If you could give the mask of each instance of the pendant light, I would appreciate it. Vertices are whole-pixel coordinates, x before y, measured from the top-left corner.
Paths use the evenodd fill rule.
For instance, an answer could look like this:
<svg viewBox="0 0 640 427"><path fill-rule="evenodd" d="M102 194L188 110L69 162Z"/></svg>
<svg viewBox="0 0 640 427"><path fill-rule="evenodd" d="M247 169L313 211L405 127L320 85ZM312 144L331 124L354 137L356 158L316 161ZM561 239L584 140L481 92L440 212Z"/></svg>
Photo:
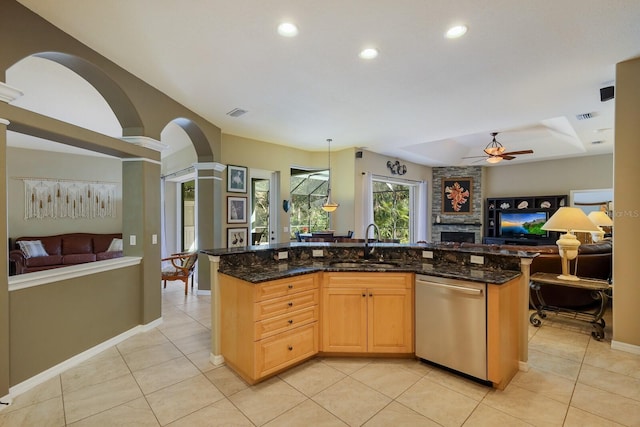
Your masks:
<svg viewBox="0 0 640 427"><path fill-rule="evenodd" d="M331 151L330 146L332 139L327 139L328 145L328 183L327 198L325 202L322 206L322 208L325 212L329 212L329 213L334 211L338 208L339 204L331 202Z"/></svg>

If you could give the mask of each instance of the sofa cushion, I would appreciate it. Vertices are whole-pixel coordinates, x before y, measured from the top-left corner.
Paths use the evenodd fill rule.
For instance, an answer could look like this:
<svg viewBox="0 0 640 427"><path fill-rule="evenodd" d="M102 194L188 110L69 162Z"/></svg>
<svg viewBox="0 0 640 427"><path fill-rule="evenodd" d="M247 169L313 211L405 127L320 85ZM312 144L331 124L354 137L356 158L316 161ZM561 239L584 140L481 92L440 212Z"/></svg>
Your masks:
<svg viewBox="0 0 640 427"><path fill-rule="evenodd" d="M85 263L96 261L96 255L92 253L81 253L79 254L74 254L64 255L62 258L62 265L69 265Z"/></svg>
<svg viewBox="0 0 640 427"><path fill-rule="evenodd" d="M26 259L27 258L48 256L48 254L45 249L41 241L39 240L26 240L17 242Z"/></svg>
<svg viewBox="0 0 640 427"><path fill-rule="evenodd" d="M25 259L25 266L30 268L35 267L55 265L61 264L62 260L62 255L48 255L46 256L33 257Z"/></svg>
<svg viewBox="0 0 640 427"><path fill-rule="evenodd" d="M104 251L106 252L102 252L96 253L96 259L97 261L111 259L118 258L123 256L123 252L121 251Z"/></svg>
<svg viewBox="0 0 640 427"><path fill-rule="evenodd" d="M62 237L62 255L77 254L93 254L93 249L92 240L91 236L86 236L66 236Z"/></svg>

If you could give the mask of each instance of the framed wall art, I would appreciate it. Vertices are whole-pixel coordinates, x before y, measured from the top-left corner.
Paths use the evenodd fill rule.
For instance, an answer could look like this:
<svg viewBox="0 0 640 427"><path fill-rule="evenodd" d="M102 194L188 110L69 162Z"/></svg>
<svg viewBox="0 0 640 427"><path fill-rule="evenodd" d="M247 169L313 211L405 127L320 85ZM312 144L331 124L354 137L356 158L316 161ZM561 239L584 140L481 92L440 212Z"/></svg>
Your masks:
<svg viewBox="0 0 640 427"><path fill-rule="evenodd" d="M227 192L246 193L247 191L247 168L241 166L227 165Z"/></svg>
<svg viewBox="0 0 640 427"><path fill-rule="evenodd" d="M472 211L472 187L473 183L472 178L443 178L442 183L442 213L447 214L470 214Z"/></svg>
<svg viewBox="0 0 640 427"><path fill-rule="evenodd" d="M247 239L248 239L248 228L227 228L227 247L229 248L238 247L242 247L246 246L250 244Z"/></svg>
<svg viewBox="0 0 640 427"><path fill-rule="evenodd" d="M247 197L240 197L228 196L227 199L228 203L227 212L227 223L247 223Z"/></svg>

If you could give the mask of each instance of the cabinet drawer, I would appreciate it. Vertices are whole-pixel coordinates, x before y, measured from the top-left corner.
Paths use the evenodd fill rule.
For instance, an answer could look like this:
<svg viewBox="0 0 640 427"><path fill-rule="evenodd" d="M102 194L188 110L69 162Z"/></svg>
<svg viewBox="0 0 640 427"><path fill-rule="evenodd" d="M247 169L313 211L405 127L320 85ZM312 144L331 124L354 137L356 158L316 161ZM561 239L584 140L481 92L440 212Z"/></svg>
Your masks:
<svg viewBox="0 0 640 427"><path fill-rule="evenodd" d="M273 335L291 330L298 327L318 320L319 306L315 305L297 311L269 318L255 323L255 340L259 340Z"/></svg>
<svg viewBox="0 0 640 427"><path fill-rule="evenodd" d="M308 274L306 275L298 276L276 280L256 286L255 295L255 301L260 301L299 292L302 291L317 288L317 274Z"/></svg>
<svg viewBox="0 0 640 427"><path fill-rule="evenodd" d="M254 318L256 321L265 319L271 317L293 312L303 308L304 308L319 304L319 290L317 289L310 290L263 301L254 304Z"/></svg>
<svg viewBox="0 0 640 427"><path fill-rule="evenodd" d="M255 371L257 377L262 377L308 357L312 356L318 352L318 323L315 322L311 324L297 328L291 331L273 336L262 340L255 343L256 361Z"/></svg>
<svg viewBox="0 0 640 427"><path fill-rule="evenodd" d="M400 288L411 288L412 280L412 273L365 273L361 272L355 273L342 273L324 273L323 287L330 287L353 288L355 287L372 288L383 288L387 289Z"/></svg>

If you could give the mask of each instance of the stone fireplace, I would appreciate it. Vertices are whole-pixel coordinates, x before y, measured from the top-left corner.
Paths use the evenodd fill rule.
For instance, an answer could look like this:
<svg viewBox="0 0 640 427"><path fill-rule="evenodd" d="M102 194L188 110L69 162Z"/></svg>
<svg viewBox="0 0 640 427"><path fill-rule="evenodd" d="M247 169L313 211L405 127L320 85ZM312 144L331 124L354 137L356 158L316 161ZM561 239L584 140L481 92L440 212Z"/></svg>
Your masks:
<svg viewBox="0 0 640 427"><path fill-rule="evenodd" d="M482 167L477 165L472 167L453 167L433 168L433 192L431 241L482 242L482 217L483 219L481 186L482 180ZM443 194L442 181L453 178L468 178L472 179L471 196L469 201L471 213L444 213L443 208ZM465 240L447 240L452 238ZM470 239L473 234L473 240Z"/></svg>

